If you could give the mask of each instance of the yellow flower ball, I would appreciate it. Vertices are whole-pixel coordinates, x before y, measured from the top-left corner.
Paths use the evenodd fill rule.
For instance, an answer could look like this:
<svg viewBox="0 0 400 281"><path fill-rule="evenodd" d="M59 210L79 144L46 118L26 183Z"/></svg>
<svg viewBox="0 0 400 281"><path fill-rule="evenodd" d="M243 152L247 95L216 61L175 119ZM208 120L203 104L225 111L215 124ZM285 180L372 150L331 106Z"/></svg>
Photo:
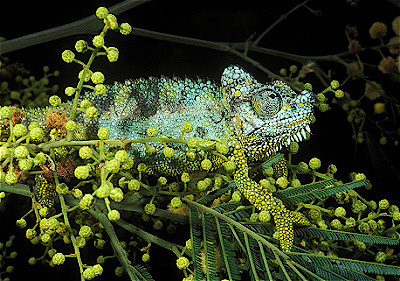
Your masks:
<svg viewBox="0 0 400 281"><path fill-rule="evenodd" d="M385 112L385 104L383 103L375 103L374 106L374 113L376 114L380 114L384 112Z"/></svg>

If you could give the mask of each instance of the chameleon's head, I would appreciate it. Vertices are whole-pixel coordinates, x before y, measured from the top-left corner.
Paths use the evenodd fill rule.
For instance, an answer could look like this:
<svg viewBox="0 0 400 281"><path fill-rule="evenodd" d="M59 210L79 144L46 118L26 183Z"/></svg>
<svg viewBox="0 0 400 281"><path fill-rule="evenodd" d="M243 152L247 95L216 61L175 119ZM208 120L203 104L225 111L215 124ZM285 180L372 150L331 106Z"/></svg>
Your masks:
<svg viewBox="0 0 400 281"><path fill-rule="evenodd" d="M295 93L287 84L281 81L275 81L271 83L261 84L251 75L238 66L229 66L224 71L221 79L225 105L229 112L235 134L241 142L244 142L243 148L247 150L248 157L259 159L266 157L280 150L283 146L287 146L293 141L299 142L306 138L307 133L311 133L309 125L313 117L313 112L314 94L309 90L304 90L299 94Z"/></svg>

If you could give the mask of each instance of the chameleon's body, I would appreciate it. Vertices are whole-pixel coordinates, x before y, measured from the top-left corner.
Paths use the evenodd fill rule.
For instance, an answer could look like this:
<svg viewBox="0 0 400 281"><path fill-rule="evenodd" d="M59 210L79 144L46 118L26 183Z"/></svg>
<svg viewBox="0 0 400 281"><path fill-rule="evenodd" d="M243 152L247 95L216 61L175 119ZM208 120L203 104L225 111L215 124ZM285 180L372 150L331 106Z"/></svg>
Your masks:
<svg viewBox="0 0 400 281"><path fill-rule="evenodd" d="M280 237L280 243L283 250L289 250L293 243L293 223L309 224L308 220L299 213L288 211L280 199L276 198L267 190L248 177L248 163L269 158L292 141L302 141L310 130L309 125L313 117L312 109L314 98L312 91L304 90L301 94L297 94L281 81L264 84L257 82L253 77L238 66L230 66L223 71L221 82L221 87L209 81L173 78L169 79L165 77L131 80L109 86L105 95L87 94L83 97L92 99L93 104L99 111L98 118L90 119L79 116L76 120L86 129L87 133L95 133L100 126L110 128L111 139L146 139L148 127L156 127L159 131L159 136L166 136L175 140L182 136L182 123L191 122L194 128L192 132L183 134L185 139L194 138L202 139L200 144L204 146L218 142L228 144L229 150L225 157L220 157L209 152L199 151L194 158L187 157L188 146L180 142L168 142L168 146L174 148L175 156L167 158L162 152L163 145L159 142L150 143L158 148L152 156L147 155L145 146L140 143L132 143L132 152L139 161L147 164L146 174L179 175L185 172L193 172L201 170L201 161L206 158L212 161L212 170L218 169L228 159L237 163L233 173L235 185L257 209L270 211L274 218ZM36 189L39 201L47 205L54 194L43 181L39 180ZM31 119L37 120L36 111L31 111Z"/></svg>
<svg viewBox="0 0 400 281"><path fill-rule="evenodd" d="M264 84L257 82L253 77L238 66L230 66L223 71L220 87L209 81L205 82L201 80L157 78L141 79L115 84L109 87L106 96L95 98L93 102L99 110L99 116L94 127L109 127L112 139L120 139L124 137L130 139L147 138L146 129L152 126L158 128L160 135L165 135L171 138L180 138L182 131L182 123L191 122L195 128L192 132L185 134L185 138L196 137L203 140L204 145L213 141L226 142L230 147L227 157L236 163L236 168L233 173L236 186L257 209L270 211L274 218L280 237L280 243L283 250L289 250L293 243L293 223L310 224L301 214L289 211L279 199L273 197L271 193L249 178L248 173L248 163L268 158L292 141L300 141L306 137L306 132L310 132L309 125L313 117L312 109L314 98L312 91L304 90L301 94L297 94L281 81ZM146 156L143 144L133 144L133 150L140 159L148 165L147 174L179 175L184 172L193 172L201 169L200 161L207 157L212 160L214 169L220 167L225 160L207 153L198 155L194 160L186 157L187 146L181 143L169 144L176 152L173 158L166 158L160 150L153 156Z"/></svg>

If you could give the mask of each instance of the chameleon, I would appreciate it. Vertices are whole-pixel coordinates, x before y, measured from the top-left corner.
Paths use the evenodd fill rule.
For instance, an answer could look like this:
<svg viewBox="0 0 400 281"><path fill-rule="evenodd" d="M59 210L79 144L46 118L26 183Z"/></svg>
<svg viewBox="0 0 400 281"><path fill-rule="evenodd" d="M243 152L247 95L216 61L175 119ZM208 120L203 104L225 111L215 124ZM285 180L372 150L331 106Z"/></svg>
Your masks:
<svg viewBox="0 0 400 281"><path fill-rule="evenodd" d="M282 201L249 177L249 163L270 158L293 141L300 142L311 132L310 125L314 117L313 113L314 93L307 89L298 94L282 81L259 83L253 76L238 65L231 65L223 70L220 86L208 80L197 79L197 80L166 77L130 80L121 83L117 82L108 86L106 94L92 98L92 103L98 110L98 118L89 120L81 120L87 128L91 128L95 131L102 126L110 129L110 139L143 139L147 137L147 129L152 126L158 129L159 135L178 140L182 135L182 124L189 121L193 126L193 130L184 134L184 138L201 139L201 144L206 146L217 142L228 145L226 157L236 165L232 175L237 188L258 210L268 210L273 216L279 236L281 250L290 251L294 241L293 224L311 225L305 216L300 213L288 210ZM187 157L188 146L178 142L167 144L175 150L173 157L166 157L162 152L163 144L154 143L157 152L152 155L146 154L146 147L142 144L132 143L132 153L146 165L146 174L173 176L201 170L201 161L207 158L212 162L212 170L219 169L227 159L202 151L193 158Z"/></svg>

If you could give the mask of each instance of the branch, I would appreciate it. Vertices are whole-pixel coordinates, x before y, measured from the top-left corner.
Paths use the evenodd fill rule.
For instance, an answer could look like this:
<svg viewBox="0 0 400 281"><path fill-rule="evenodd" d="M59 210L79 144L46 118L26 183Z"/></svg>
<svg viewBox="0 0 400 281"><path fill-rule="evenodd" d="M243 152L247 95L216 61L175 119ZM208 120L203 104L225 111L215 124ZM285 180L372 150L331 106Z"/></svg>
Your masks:
<svg viewBox="0 0 400 281"><path fill-rule="evenodd" d="M181 251L183 250L183 247L179 245L165 240L145 231L139 228L134 225L127 222L121 219L118 219L120 220L114 222L115 224L136 235L147 241L160 246L166 249L171 250L175 247ZM191 251L187 252L186 253L186 254L191 255Z"/></svg>
<svg viewBox="0 0 400 281"><path fill-rule="evenodd" d="M26 197L30 197L31 195L30 187L24 184L18 184L12 185L12 186L5 183L0 183L0 191L7 192L9 192L15 194L21 195Z"/></svg>
<svg viewBox="0 0 400 281"><path fill-rule="evenodd" d="M14 39L4 41L0 43L0 55L39 44L70 36L81 34L94 34L102 28L103 23L94 15L82 19L65 25L64 25L31 34ZM126 0L123 2L115 5L109 8L110 12L117 15L152 0Z"/></svg>
<svg viewBox="0 0 400 281"><path fill-rule="evenodd" d="M89 208L87 211L97 219L104 227L110 240L112 246L115 254L123 267L128 274L131 280L138 280L138 278L134 272L133 272L131 267L131 263L128 258L126 252L121 245L117 236L111 223L105 214L98 208Z"/></svg>

